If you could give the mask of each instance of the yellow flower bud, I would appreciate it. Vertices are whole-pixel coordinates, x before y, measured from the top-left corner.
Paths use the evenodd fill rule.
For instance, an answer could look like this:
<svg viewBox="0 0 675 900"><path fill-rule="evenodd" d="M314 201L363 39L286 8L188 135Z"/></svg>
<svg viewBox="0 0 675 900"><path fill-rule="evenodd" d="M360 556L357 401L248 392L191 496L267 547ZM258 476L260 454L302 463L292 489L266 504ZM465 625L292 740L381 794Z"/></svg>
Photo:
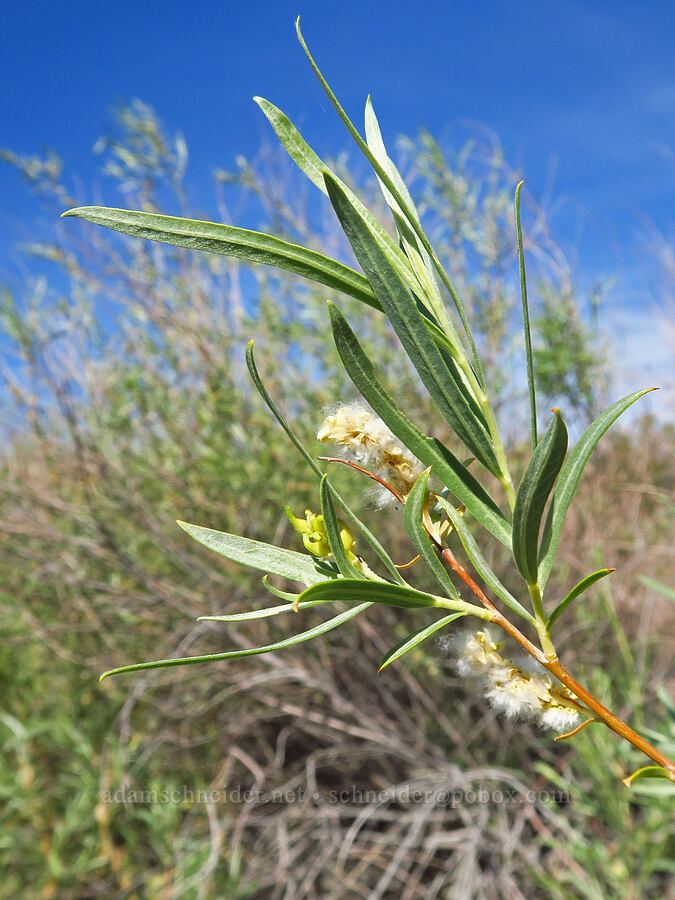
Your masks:
<svg viewBox="0 0 675 900"><path fill-rule="evenodd" d="M286 513L294 529L302 536L303 544L312 555L324 559L330 556L331 552L323 516L314 514L310 509L305 510L305 519L295 516L287 505ZM353 534L342 520L338 519L341 541L349 559L354 564L358 559L353 552L355 541Z"/></svg>

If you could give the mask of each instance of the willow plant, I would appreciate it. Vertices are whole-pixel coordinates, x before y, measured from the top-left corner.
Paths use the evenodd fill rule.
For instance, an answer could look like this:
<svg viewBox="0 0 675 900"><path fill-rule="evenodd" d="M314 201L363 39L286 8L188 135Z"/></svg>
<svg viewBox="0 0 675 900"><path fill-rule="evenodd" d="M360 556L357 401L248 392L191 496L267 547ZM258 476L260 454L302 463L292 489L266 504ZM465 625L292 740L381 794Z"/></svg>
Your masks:
<svg viewBox="0 0 675 900"><path fill-rule="evenodd" d="M421 626L389 650L379 665L382 670L435 634L469 616L478 620L478 627L459 636L459 670L482 676L488 701L509 716L528 716L559 733L556 740L569 738L591 723L600 722L642 751L652 761L623 780L649 776L675 779L675 764L601 703L570 674L559 659L553 629L569 605L613 569L603 568L588 575L557 602L545 602L545 591L567 513L586 462L602 436L622 413L653 387L637 391L613 403L593 421L569 454L567 429L560 409L553 409L546 432L539 438L520 215L520 182L514 195L524 319L532 452L520 482L515 485L493 409L479 354L462 302L428 238L407 187L386 151L370 97L365 106L365 140L345 113L307 48L297 21L297 34L311 67L342 122L376 174L395 226L395 239L347 185L314 153L285 114L266 99L254 98L289 154L314 185L328 197L362 272L315 251L266 234L226 225L113 208L81 207L64 213L129 235L287 270L373 307L387 317L435 406L470 458L463 461L433 435L434 422L416 423L400 409L338 305L328 300L328 314L337 351L354 386L366 402L339 405L318 428L319 440L336 446L341 455L313 458L301 443L260 380L251 340L245 353L252 382L318 482L320 512L298 517L286 509L306 552L292 550L183 522L177 523L196 540L226 558L265 572L264 583L282 604L239 614L205 617L215 621L247 621L342 601L347 609L316 626L264 647L183 658L172 658L124 666L104 673L101 678L128 672L219 661L272 652L318 637L364 613L373 603L418 610ZM383 545L338 492L318 462L346 464L375 480L399 511L419 561L428 568L439 586L436 594L412 588ZM482 528L481 537L507 546L522 582L522 599L515 597L490 568L470 525L472 519ZM531 664L519 664L504 656L501 629L529 656ZM305 586L299 593L285 591L268 580L270 574ZM357 537L372 550L374 570L355 550ZM457 538L474 574L458 559L452 546ZM430 622L427 614L436 609L444 613ZM491 476L501 485L496 497Z"/></svg>

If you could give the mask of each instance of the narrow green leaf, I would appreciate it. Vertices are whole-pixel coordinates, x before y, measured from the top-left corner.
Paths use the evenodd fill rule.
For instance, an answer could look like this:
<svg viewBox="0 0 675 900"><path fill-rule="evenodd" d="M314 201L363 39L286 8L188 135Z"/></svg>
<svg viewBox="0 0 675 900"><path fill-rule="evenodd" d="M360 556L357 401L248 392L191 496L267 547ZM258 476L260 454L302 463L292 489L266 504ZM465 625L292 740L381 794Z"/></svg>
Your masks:
<svg viewBox="0 0 675 900"><path fill-rule="evenodd" d="M522 300L524 332L526 352L527 371L530 408L531 440L533 451L536 447L538 442L535 387L528 300L522 233L520 209L520 194L524 182L522 180L516 187L515 203L518 251Z"/></svg>
<svg viewBox="0 0 675 900"><path fill-rule="evenodd" d="M294 608L292 604L286 603L282 605L227 615L200 616L196 621L238 622L254 620L266 618L289 612L293 612ZM298 609L301 610L321 605L323 605L324 601L305 601L298 604Z"/></svg>
<svg viewBox="0 0 675 900"><path fill-rule="evenodd" d="M312 639L338 627L367 609L371 604L362 603L357 606L345 611L313 628L277 642L261 647L193 657L167 659L135 664L109 670L100 676L100 681L110 676L128 672L212 662L258 655L283 649Z"/></svg>
<svg viewBox="0 0 675 900"><path fill-rule="evenodd" d="M255 387L270 411L312 471L321 479L324 474L314 459L297 437L272 399L264 385L258 371L254 355L254 339L247 344L245 355L248 371Z"/></svg>
<svg viewBox="0 0 675 900"><path fill-rule="evenodd" d="M381 309L367 281L361 274L342 264L317 252L263 233L221 224L127 210L92 206L75 208L65 212L63 216L74 216L104 227L133 236L181 247L233 257L249 263L260 263L289 271L354 297L377 310Z"/></svg>
<svg viewBox="0 0 675 900"><path fill-rule="evenodd" d="M272 414L311 469L321 479L324 474L290 427L269 394L261 380L255 361L253 347L254 342L250 340L246 350L246 360L249 373L258 392ZM331 492L333 497L341 506L347 519L353 524L362 535L384 565L398 583L405 583L389 554L372 532L358 517L329 482Z"/></svg>
<svg viewBox="0 0 675 900"><path fill-rule="evenodd" d="M312 600L379 603L400 608L416 608L441 606L448 601L410 587L377 581L348 579L340 579L312 585L302 592L301 600Z"/></svg>
<svg viewBox="0 0 675 900"><path fill-rule="evenodd" d="M328 197L323 173L332 171L306 142L298 130L283 112L262 97L253 98L268 119L279 139L291 157L312 182ZM410 262L396 242L349 187L331 172L332 177L336 179L353 204L368 223L384 252L397 273L411 289L417 292L423 291L423 287L420 283Z"/></svg>
<svg viewBox="0 0 675 900"><path fill-rule="evenodd" d="M530 622L534 622L534 617L506 588L497 577L483 556L464 519L450 502L441 496L437 496L437 501L445 512L458 535L468 557L477 572L485 583L500 600L513 611Z"/></svg>
<svg viewBox="0 0 675 900"><path fill-rule="evenodd" d="M330 492L330 486L324 474L320 486L320 496L322 513L330 548L339 570L343 577L361 580L366 579L365 575L357 570L349 559L343 545L340 533L340 528Z"/></svg>
<svg viewBox="0 0 675 900"><path fill-rule="evenodd" d="M494 501L460 461L437 440L426 436L403 414L379 381L371 362L364 352L350 327L336 306L329 302L331 321L335 343L346 370L357 389L396 436L426 466L433 466L434 475L457 497L485 528L506 546L511 546L510 525Z"/></svg>
<svg viewBox="0 0 675 900"><path fill-rule="evenodd" d="M572 451L561 471L547 516L543 531L539 559L539 586L542 593L550 573L566 515L585 465L598 442L617 418L642 396L657 388L649 388L628 395L612 405L599 415L584 433Z"/></svg>
<svg viewBox="0 0 675 900"><path fill-rule="evenodd" d="M422 523L423 514L430 469L426 469L417 479L406 501L404 511L404 521L406 529L415 549L449 597L459 600L459 594L448 573L438 556Z"/></svg>
<svg viewBox="0 0 675 900"><path fill-rule="evenodd" d="M517 490L513 518L513 554L518 569L527 583L533 585L537 585L537 566L540 528L545 506L565 457L568 441L567 430L559 411L554 409L554 417L546 433L532 454Z"/></svg>
<svg viewBox="0 0 675 900"><path fill-rule="evenodd" d="M388 651L383 657L377 672L381 672L386 668L405 654L426 640L442 628L465 615L464 613L455 613L445 616L433 623L421 627L404 638Z"/></svg>
<svg viewBox="0 0 675 900"><path fill-rule="evenodd" d="M574 587L570 591L560 603L558 604L549 617L546 624L547 629L550 630L553 624L564 610L579 596L583 593L596 582L607 575L615 571L615 568L603 568L587 576L583 579Z"/></svg>
<svg viewBox="0 0 675 900"><path fill-rule="evenodd" d="M330 200L357 258L374 292L398 336L406 352L435 403L456 434L489 471L498 476L500 472L492 443L455 382L450 376L439 350L428 332L424 319L410 294L393 269L367 225L344 192L330 174L326 173L325 177Z"/></svg>
<svg viewBox="0 0 675 900"><path fill-rule="evenodd" d="M318 568L315 559L307 554L281 548L236 535L178 521L178 525L198 542L217 553L231 560L265 572L282 576L309 586L324 580L327 576Z"/></svg>

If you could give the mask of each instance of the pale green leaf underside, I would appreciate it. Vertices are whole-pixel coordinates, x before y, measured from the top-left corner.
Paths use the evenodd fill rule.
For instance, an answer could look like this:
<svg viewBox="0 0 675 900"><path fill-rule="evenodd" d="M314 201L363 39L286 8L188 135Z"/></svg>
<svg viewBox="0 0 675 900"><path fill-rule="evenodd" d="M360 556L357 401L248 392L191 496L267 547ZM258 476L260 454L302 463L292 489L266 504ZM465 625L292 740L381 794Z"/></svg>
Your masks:
<svg viewBox="0 0 675 900"><path fill-rule="evenodd" d="M253 98L268 119L279 139L291 157L305 174L321 192L328 196L323 174L328 171L335 179L370 226L380 245L398 274L412 290L419 293L422 289L410 263L403 252L390 235L349 187L337 177L306 142L298 130L283 112L262 97Z"/></svg>
<svg viewBox="0 0 675 900"><path fill-rule="evenodd" d="M228 225L128 210L92 206L71 209L63 216L74 216L104 227L133 236L181 247L233 257L249 263L265 264L289 271L354 297L374 308L381 309L367 281L361 274L339 262L307 248L287 242L273 236Z"/></svg>
<svg viewBox="0 0 675 900"><path fill-rule="evenodd" d="M404 201L406 210L398 203L379 176L378 181L384 197L392 213L403 248L413 270L422 288L427 304L437 319L452 337L452 342L459 348L460 342L453 325L448 316L437 286L432 265L427 252L415 232L411 217L415 225L421 228L421 222L417 210L403 178L387 152L370 96L366 100L365 117L365 131L367 144L374 157L388 175Z"/></svg>
<svg viewBox="0 0 675 900"><path fill-rule="evenodd" d="M199 617L196 621L235 622L248 621L267 618L285 613L294 611L292 604L286 603L282 605L233 614L205 616ZM298 603L298 609L302 610L325 604L324 601L317 600L315 601L304 601Z"/></svg>
<svg viewBox="0 0 675 900"><path fill-rule="evenodd" d="M326 580L327 574L319 568L315 559L309 555L271 545L240 536L178 521L179 526L197 541L217 553L233 561L267 573L278 575L299 582L308 586Z"/></svg>
<svg viewBox="0 0 675 900"><path fill-rule="evenodd" d="M639 769L623 780L626 785L630 787L635 782L641 779L665 779L672 783L675 779L672 773L662 766L649 765Z"/></svg>

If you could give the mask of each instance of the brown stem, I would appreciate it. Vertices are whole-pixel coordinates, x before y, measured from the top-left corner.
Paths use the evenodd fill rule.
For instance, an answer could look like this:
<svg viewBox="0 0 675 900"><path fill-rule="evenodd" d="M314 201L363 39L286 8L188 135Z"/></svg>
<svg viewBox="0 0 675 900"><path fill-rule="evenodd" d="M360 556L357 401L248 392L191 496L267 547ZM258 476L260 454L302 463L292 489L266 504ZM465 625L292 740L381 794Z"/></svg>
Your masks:
<svg viewBox="0 0 675 900"><path fill-rule="evenodd" d="M538 648L514 625L498 610L472 578L456 559L454 555L450 549L446 548L440 552L443 558L454 572L463 580L483 605L493 613L493 622L506 631L531 655L540 663L545 664L546 658L543 652Z"/></svg>
<svg viewBox="0 0 675 900"><path fill-rule="evenodd" d="M671 774L675 776L675 763L668 757L643 738L629 726L610 711L572 677L557 659L547 661L544 665L554 676L578 697L609 728L640 750L651 759L668 770Z"/></svg>
<svg viewBox="0 0 675 900"><path fill-rule="evenodd" d="M317 459L324 461L341 463L367 475L369 477L377 482L388 490L396 499L401 505L405 505L405 500L398 491L397 491L387 482L381 477L364 467L356 463L346 459L326 456L318 456Z"/></svg>
<svg viewBox="0 0 675 900"><path fill-rule="evenodd" d="M570 675L557 658L548 660L543 652L538 648L492 604L481 589L461 565L456 560L452 551L446 548L442 550L442 556L451 568L467 585L484 606L492 611L494 623L511 635L517 643L531 655L580 700L609 728L641 751L653 761L667 770L675 777L675 763L631 728L608 709Z"/></svg>

